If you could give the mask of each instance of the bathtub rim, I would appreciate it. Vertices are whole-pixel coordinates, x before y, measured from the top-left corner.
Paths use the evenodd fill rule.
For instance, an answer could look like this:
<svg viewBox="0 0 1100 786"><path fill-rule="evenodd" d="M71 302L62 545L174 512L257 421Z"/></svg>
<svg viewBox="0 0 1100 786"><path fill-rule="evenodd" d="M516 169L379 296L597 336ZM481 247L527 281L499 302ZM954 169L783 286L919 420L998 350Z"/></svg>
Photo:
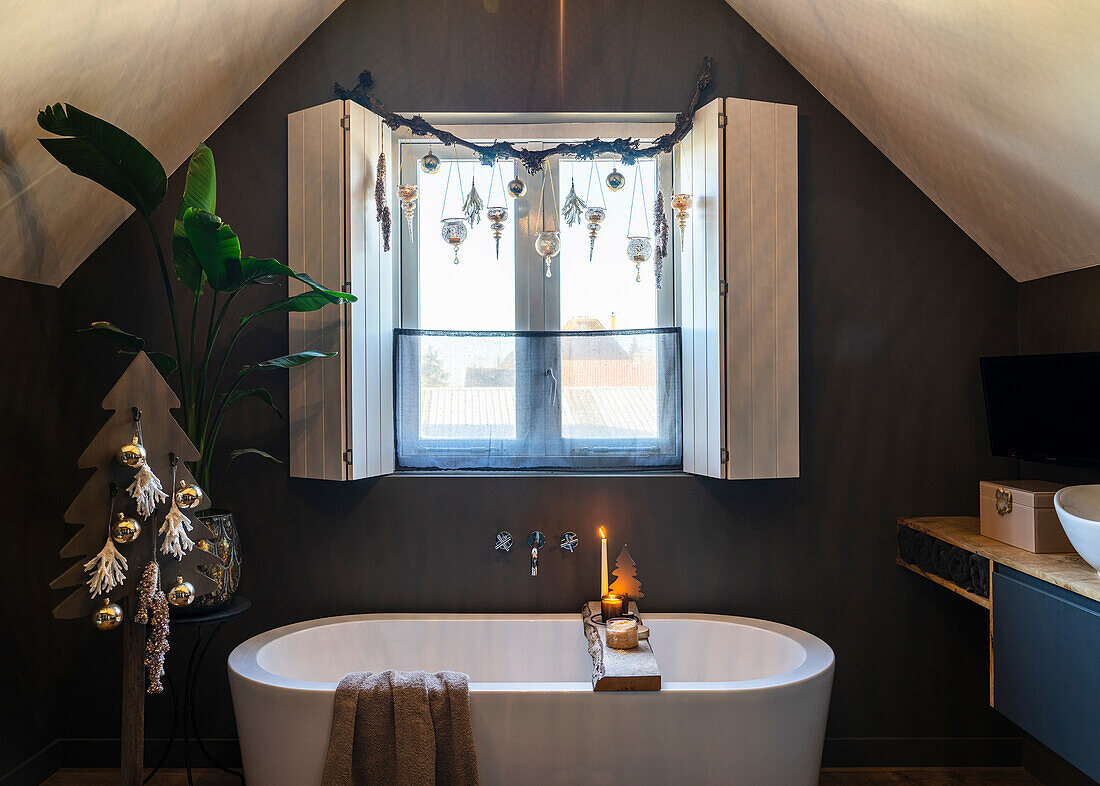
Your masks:
<svg viewBox="0 0 1100 786"><path fill-rule="evenodd" d="M318 682L288 678L266 670L258 664L260 649L279 638L308 629L353 622L406 620L427 622L450 620L484 621L504 619L527 620L538 618L550 621L580 621L578 613L486 613L383 612L332 616L300 621L266 631L250 638L234 647L227 660L227 670L231 681L236 678L258 685L309 694L334 694L338 682ZM760 679L718 682L684 682L664 681L660 693L746 692L789 687L825 676L831 677L835 660L833 650L820 638L798 628L766 620L728 615L701 613L645 613L646 620L694 620L723 624L735 624L764 630L784 636L800 645L806 654L803 662L792 670ZM578 682L470 682L470 693L524 692L531 693L594 692L590 681Z"/></svg>

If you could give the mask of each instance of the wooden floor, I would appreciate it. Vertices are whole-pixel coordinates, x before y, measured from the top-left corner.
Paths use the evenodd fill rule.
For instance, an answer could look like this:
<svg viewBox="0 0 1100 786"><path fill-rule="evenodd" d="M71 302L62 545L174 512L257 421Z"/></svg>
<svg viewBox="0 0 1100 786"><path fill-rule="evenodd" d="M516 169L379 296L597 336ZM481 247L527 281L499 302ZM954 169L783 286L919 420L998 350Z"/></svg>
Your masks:
<svg viewBox="0 0 1100 786"><path fill-rule="evenodd" d="M1041 782L1035 779L1022 768L976 768L954 769L929 768L887 769L876 768L872 769L829 769L822 771L820 786L1042 786ZM106 786L118 783L118 771L103 769L62 769L43 782L47 786ZM238 779L214 769L199 769L194 771L196 786L234 786L239 783ZM180 769L163 770L150 782L150 786L187 786L186 774Z"/></svg>
<svg viewBox="0 0 1100 786"><path fill-rule="evenodd" d="M1041 782L1022 768L962 768L958 769L924 768L887 769L883 768L838 769L822 770L820 786L1042 786Z"/></svg>

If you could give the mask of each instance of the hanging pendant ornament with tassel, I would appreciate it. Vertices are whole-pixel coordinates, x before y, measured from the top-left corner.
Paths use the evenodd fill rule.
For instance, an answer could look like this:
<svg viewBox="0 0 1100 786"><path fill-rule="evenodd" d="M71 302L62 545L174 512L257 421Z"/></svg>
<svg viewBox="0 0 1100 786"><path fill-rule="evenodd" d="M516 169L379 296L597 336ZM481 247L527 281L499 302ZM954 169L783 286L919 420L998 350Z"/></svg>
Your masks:
<svg viewBox="0 0 1100 786"><path fill-rule="evenodd" d="M589 262L593 260L594 244L599 230L606 217L606 199L603 193L603 182L599 175L597 161L593 160L590 170L585 200L588 205L584 216L587 223L588 235L590 242ZM601 206L593 206L590 201L593 179L597 180L597 186L599 191Z"/></svg>
<svg viewBox="0 0 1100 786"><path fill-rule="evenodd" d="M492 205L493 190L498 177L501 184L501 192L505 194L505 189L502 172L494 161L490 182L490 187L487 197L488 207L485 214L489 220L495 247L496 260L499 260L500 242L508 215L507 207L503 204L497 205Z"/></svg>
<svg viewBox="0 0 1100 786"><path fill-rule="evenodd" d="M193 529L193 525L187 516L181 511L178 496L173 494L172 504L158 533L165 537L160 549L163 554L174 556L179 560L194 547L194 543L186 533ZM178 457L173 454L171 456L172 476L172 482L175 486L178 461ZM201 492L198 499L201 501Z"/></svg>
<svg viewBox="0 0 1100 786"><path fill-rule="evenodd" d="M125 572L128 568L127 560L116 548L112 533L115 516L115 508L118 486L112 482L109 487L110 503L110 511L107 521L105 545L93 558L84 564L84 572L92 574L87 582L90 589L90 596L94 598L99 594L108 593L125 581Z"/></svg>
<svg viewBox="0 0 1100 786"><path fill-rule="evenodd" d="M641 264L649 260L653 252L653 243L651 238L647 212L643 206L642 214L646 224L646 235L632 235L631 230L635 201L640 182L639 168L635 166L634 178L631 197L630 212L628 219L626 254L628 259L636 265L636 282L641 282ZM642 204L645 204L644 186L642 186Z"/></svg>
<svg viewBox="0 0 1100 786"><path fill-rule="evenodd" d="M540 192L540 206L539 211L541 228L536 234L534 242L535 250L544 260L546 278L552 278L551 265L551 259L560 252L561 244L559 230L545 230L545 213L544 208L547 174L544 170L542 185ZM550 182L552 194L552 200L555 207L553 211L556 215L557 200L552 178Z"/></svg>
<svg viewBox="0 0 1100 786"><path fill-rule="evenodd" d="M416 209L416 203L418 196L418 186L414 184L403 184L398 186L397 195L400 201L403 215L404 215L409 234L410 242L415 244L415 228L414 224Z"/></svg>
<svg viewBox="0 0 1100 786"><path fill-rule="evenodd" d="M386 196L385 186L386 182L386 163L385 152L380 152L376 168L377 172L374 197L376 206L376 220L381 226L384 244L384 251L390 251L391 217L390 210Z"/></svg>

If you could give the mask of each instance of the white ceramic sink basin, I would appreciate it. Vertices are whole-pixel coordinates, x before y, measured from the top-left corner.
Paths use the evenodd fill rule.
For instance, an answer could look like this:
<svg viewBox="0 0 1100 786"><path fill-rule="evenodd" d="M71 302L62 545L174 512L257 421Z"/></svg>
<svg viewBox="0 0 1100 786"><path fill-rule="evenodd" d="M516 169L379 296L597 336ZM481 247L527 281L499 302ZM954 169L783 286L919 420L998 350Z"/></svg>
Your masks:
<svg viewBox="0 0 1100 786"><path fill-rule="evenodd" d="M1055 494L1054 503L1057 515L1071 543L1080 556L1100 574L1100 485L1083 485L1063 488Z"/></svg>

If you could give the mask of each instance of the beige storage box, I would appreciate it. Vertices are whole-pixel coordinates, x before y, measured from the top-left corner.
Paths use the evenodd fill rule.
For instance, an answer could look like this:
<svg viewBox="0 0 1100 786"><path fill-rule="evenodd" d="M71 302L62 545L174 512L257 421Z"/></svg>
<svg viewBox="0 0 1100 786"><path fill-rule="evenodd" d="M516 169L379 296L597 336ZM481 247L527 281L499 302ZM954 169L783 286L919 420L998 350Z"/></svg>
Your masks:
<svg viewBox="0 0 1100 786"><path fill-rule="evenodd" d="M1059 484L1043 481L1018 480L1003 482L981 481L980 486L980 531L982 535L1034 553L1049 553L1072 552L1072 547L1057 517L1053 501L1054 493L1063 487Z"/></svg>

